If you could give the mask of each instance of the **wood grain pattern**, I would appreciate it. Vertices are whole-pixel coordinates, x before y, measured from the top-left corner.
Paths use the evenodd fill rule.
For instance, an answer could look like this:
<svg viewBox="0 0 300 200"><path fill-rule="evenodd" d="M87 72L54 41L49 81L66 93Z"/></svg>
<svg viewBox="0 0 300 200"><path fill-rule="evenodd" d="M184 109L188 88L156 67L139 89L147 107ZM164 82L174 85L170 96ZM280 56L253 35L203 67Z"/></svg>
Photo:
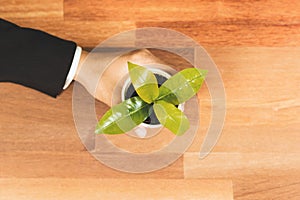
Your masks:
<svg viewBox="0 0 300 200"><path fill-rule="evenodd" d="M145 180L150 178L157 179L165 178L166 179L178 179L183 178L183 162L181 158L171 165L165 168L152 173L138 174L130 174L114 170L101 163L90 155L87 151L77 152L70 152L48 151L29 151L21 151L1 152L1 177L6 178L77 178L83 179L88 178L99 179L103 178L118 179L143 179ZM112 160L115 155L112 154L107 156L110 156Z"/></svg>
<svg viewBox="0 0 300 200"><path fill-rule="evenodd" d="M112 21L108 23L101 21L69 21L46 19L39 18L37 19L18 19L7 17L6 19L18 24L19 26L35 28L36 29L42 30L58 37L74 41L79 45L83 47L94 47L104 40L107 39L113 35L136 28L135 23L130 21L121 21L123 22L116 21ZM123 40L126 42L126 39Z"/></svg>
<svg viewBox="0 0 300 200"><path fill-rule="evenodd" d="M210 22L214 23L221 22L237 23L238 24L255 22L257 24L271 24L275 23L284 24L296 24L300 22L299 11L300 7L300 3L295 0L287 2L285 1L275 1L271 0L261 1L244 0L241 2L230 0L219 1L201 0L179 1L181 0L161 1L134 0L129 2L125 0L118 1L102 0L103 1L89 0L83 2L79 0L64 0L64 15L66 20L98 20L113 21L117 20L121 21L125 20L140 21L151 21L155 22L168 21L186 21L195 20L203 22Z"/></svg>
<svg viewBox="0 0 300 200"><path fill-rule="evenodd" d="M182 179L178 180L154 179L143 180L125 179L121 180L115 179L59 179L55 178L51 179L47 178L48 179L19 179L17 185L17 191L14 179L0 179L0 185L5 185L6 190L1 192L1 200L5 200L16 199L20 200L25 199L53 199L57 200L68 199L120 199L131 199L135 200L144 199L148 200L153 199L169 199L180 200L184 199L227 200L233 200L231 180L186 180ZM44 193L40 193L39 191L45 191ZM36 188L33 191L32 188Z"/></svg>
<svg viewBox="0 0 300 200"><path fill-rule="evenodd" d="M93 158L85 149L77 135L72 116L72 86L62 93L56 100L36 91L10 83L0 83L0 199L97 199L101 197L105 199L144 198L166 199L172 195L179 199L234 199L288 199L300 199L300 159L299 139L300 123L299 115L300 111L300 2L296 0L287 1L283 0L248 0L238 1L228 0L154 1L136 0L130 1L88 0L84 1L74 0L26 0L20 1L0 0L0 17L11 21L21 26L40 29L62 38L72 40L82 47L92 48L111 36L120 32L137 28L153 26L174 29L191 37L204 46L219 68L226 90L227 115L221 138L209 156L203 160L198 160L198 154L210 122L211 114L211 106L210 95L206 84L198 95L200 106L200 124L198 133L193 143L184 156L170 166L152 173L142 174L127 174L108 168ZM132 141L113 138L112 141L133 151L148 151L170 139L166 136L166 140L157 140L154 146L133 145ZM170 56L164 56L158 51L152 51L156 56L180 69L190 65L186 62ZM125 38L117 44L127 47L133 45ZM108 108L97 101L96 109L102 111Z"/></svg>
<svg viewBox="0 0 300 200"><path fill-rule="evenodd" d="M239 46L299 46L300 36L300 21L299 14L300 5L298 1L292 1L288 3L285 1L275 1L271 0L265 1L245 1L241 2L233 1L210 1L206 0L202 1L195 0L182 2L177 0L167 1L125 1L125 0L113 2L107 0L101 1L90 0L84 3L81 1L66 0L64 4L64 14L65 20L82 20L95 21L100 20L105 22L116 21L130 21L135 22L137 27L160 27L173 29L181 32L193 38L205 46L226 46L230 45ZM127 7L131 9L123 9Z"/></svg>
<svg viewBox="0 0 300 200"><path fill-rule="evenodd" d="M234 199L240 200L241 199L279 199L277 200L284 199L288 199L295 200L299 199L299 193L296 191L299 191L299 178L292 176L280 176L276 177L272 176L253 176L251 177L241 177L234 179L234 186L235 190L234 195ZM248 189L251 188L251 191Z"/></svg>
<svg viewBox="0 0 300 200"><path fill-rule="evenodd" d="M8 83L1 83L1 88L0 93L1 99L0 114L0 139L1 143L0 148L0 177L7 177L30 178L53 177L63 178L67 177L78 178L82 178L86 177L93 178L152 178L183 178L183 171L182 158L169 167L153 173L143 174L130 174L119 172L105 166L99 162L88 153L82 144L76 131L72 115L72 86L56 99L54 99L41 93L25 87ZM100 109L104 110L108 107L99 102L95 105ZM22 103L17 101L22 96Z"/></svg>
<svg viewBox="0 0 300 200"><path fill-rule="evenodd" d="M232 178L234 185L234 193L235 199L299 199L299 174L300 164L299 155L300 151L299 146L300 138L298 137L300 124L298 115L300 98L299 98L300 76L300 62L297 58L299 54L299 48L262 48L252 47L244 48L216 48L208 49L219 68L226 88L227 112L222 136L211 154L203 160L199 160L199 151L210 122L210 117L205 114L211 111L209 96L206 92L200 94L200 130L192 145L188 151L193 153L186 153L184 157L184 164L185 178L203 178L207 177L224 178L228 177Z"/></svg>
<svg viewBox="0 0 300 200"><path fill-rule="evenodd" d="M278 48L236 47L234 48L208 48L208 51L218 66L222 76L226 92L226 119L221 139L214 150L218 152L299 152L298 145L300 141L297 136L299 132L300 122L298 115L300 111L300 93L298 92L300 88L300 61L298 58L300 51L299 47L291 48ZM202 88L199 96L200 106L200 131L189 151L198 151L208 128L210 121L210 115L206 114L211 112L211 104L209 94L206 88ZM231 141L236 141L233 145Z"/></svg>
<svg viewBox="0 0 300 200"><path fill-rule="evenodd" d="M247 176L290 176L294 176L295 180L300 174L300 162L299 153L235 153L224 152L220 153L213 153L208 157L202 160L199 159L199 153L185 153L184 158L184 168L185 178L205 178L209 177L218 178L235 178Z"/></svg>
<svg viewBox="0 0 300 200"><path fill-rule="evenodd" d="M300 32L300 28L299 24L286 25L274 24L258 24L249 22L243 24L227 23L224 24L220 23L213 23L201 22L192 20L190 21L158 22L137 22L136 25L138 28L143 27L159 27L171 29L181 32L192 38L197 41L202 45L206 47L211 46L279 46L299 46ZM283 33L285 34L278 34Z"/></svg>
<svg viewBox="0 0 300 200"><path fill-rule="evenodd" d="M131 1L129 6L127 1L117 1L113 3L110 1L99 1L91 0L82 2L78 1L68 0L64 1L64 21L57 13L62 11L62 2L59 1L39 3L31 0L20 4L12 3L8 1L4 1L3 11L0 16L24 26L36 28L44 30L60 37L76 41L79 45L87 47L93 47L109 37L122 31L130 30L136 27L160 27L173 29L186 34L205 46L299 46L300 36L300 21L298 13L300 6L299 1L294 1L287 3L284 1L246 1L242 3L234 1L194 1L187 3L179 1ZM45 9L45 5L51 5L49 12L40 12ZM129 14L125 7L130 6L133 14ZM52 20L54 16L59 19ZM50 16L42 16L46 14Z"/></svg>
<svg viewBox="0 0 300 200"><path fill-rule="evenodd" d="M200 161L198 153L185 153L184 160L184 166L185 178L207 178L205 177L224 178L229 177L233 180L234 186L234 195L235 199L299 199L300 195L299 191L300 187L299 178L300 180L300 164L299 153L255 153L224 152L220 153L212 153L206 158Z"/></svg>
<svg viewBox="0 0 300 200"><path fill-rule="evenodd" d="M15 1L7 0L1 0L0 3L1 4L0 9L0 17L3 18L9 18L20 19L20 21L25 18L42 19L48 19L50 18L56 20L62 20L63 18L63 0L42 0L44 1L36 0L13 0Z"/></svg>

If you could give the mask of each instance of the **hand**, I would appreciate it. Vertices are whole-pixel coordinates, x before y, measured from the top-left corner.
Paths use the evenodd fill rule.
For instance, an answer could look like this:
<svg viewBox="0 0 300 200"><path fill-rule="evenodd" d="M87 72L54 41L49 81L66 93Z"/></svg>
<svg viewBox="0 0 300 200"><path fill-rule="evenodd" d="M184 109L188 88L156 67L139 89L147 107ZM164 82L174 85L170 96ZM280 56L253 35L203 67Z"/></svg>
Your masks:
<svg viewBox="0 0 300 200"><path fill-rule="evenodd" d="M102 78L98 81L99 77L99 73L96 73L97 70L91 67L95 65L85 65L84 61L89 52L83 51L80 61L79 67L76 74L75 79L83 85L91 95L92 95L97 99L110 106L112 106L112 98L113 92L119 80L120 80L128 73L127 64L128 61L141 65L153 63L159 63L164 64L161 60L153 55L149 50L143 49L144 50L139 50L131 52L125 55L119 57L112 62L103 73ZM96 84L96 89L94 88Z"/></svg>

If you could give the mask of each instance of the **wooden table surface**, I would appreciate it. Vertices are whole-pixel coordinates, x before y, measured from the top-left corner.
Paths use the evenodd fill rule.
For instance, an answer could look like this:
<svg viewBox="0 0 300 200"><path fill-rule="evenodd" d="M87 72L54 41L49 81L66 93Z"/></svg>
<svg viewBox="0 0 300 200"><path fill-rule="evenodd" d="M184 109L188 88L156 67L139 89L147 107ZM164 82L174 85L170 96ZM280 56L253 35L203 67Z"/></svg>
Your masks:
<svg viewBox="0 0 300 200"><path fill-rule="evenodd" d="M239 2L231 0L195 0L145 1L77 0L0 0L0 17L24 26L43 30L60 37L76 41L82 47L91 48L114 34L139 27L164 27L179 31L191 37L204 46L219 68L226 89L227 113L222 136L210 155L203 160L198 159L198 152L203 141L209 121L210 98L205 85L200 97L202 111L200 129L192 145L182 157L170 166L155 172L143 174L129 174L110 169L96 160L86 151L77 134L72 115L72 85L56 99L51 98L34 90L10 83L0 83L0 199L172 199L300 199L300 74L300 1L243 0Z"/></svg>

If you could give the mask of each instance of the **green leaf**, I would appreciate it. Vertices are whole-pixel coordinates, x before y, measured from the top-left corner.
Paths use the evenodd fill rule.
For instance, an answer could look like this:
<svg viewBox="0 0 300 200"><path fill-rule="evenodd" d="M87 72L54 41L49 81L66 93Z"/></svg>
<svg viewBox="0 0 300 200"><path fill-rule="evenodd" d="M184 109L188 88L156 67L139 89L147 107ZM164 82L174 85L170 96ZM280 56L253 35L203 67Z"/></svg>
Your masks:
<svg viewBox="0 0 300 200"><path fill-rule="evenodd" d="M139 97L133 97L131 98L126 100L121 103L114 106L104 114L100 121L98 123L96 127L95 133L116 134L124 133L131 130L132 129L144 121L149 115L149 110L151 106L151 105L146 103Z"/></svg>
<svg viewBox="0 0 300 200"><path fill-rule="evenodd" d="M155 76L152 72L145 68L141 66L128 62L128 68L131 81L138 95L146 102L150 104L151 103L158 97L159 93L158 84Z"/></svg>
<svg viewBox="0 0 300 200"><path fill-rule="evenodd" d="M156 101L153 106L156 116L161 124L171 131L175 134L177 135L181 135L186 132L189 128L189 122L187 118L184 113L177 108L172 104L168 103L164 101Z"/></svg>
<svg viewBox="0 0 300 200"><path fill-rule="evenodd" d="M189 68L179 72L166 81L159 89L159 96L156 100L163 100L172 104L177 105L186 101L195 95L203 84L205 77L207 73L207 70L203 70L196 68Z"/></svg>

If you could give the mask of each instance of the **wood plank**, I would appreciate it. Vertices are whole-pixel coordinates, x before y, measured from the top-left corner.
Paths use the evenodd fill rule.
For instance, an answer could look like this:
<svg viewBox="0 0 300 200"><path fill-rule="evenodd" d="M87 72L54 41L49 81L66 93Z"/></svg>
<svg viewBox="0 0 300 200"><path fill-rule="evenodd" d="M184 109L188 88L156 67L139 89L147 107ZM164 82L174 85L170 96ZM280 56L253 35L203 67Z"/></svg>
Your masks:
<svg viewBox="0 0 300 200"><path fill-rule="evenodd" d="M299 104L300 100L300 67L300 62L298 58L300 51L299 47L291 48L276 48L254 47L250 48L234 47L228 48L209 48L208 50L220 70L225 87L226 93L226 118L221 138L214 150L217 152L299 152L298 144L300 138L297 136L299 131L300 121L298 114L300 110ZM199 96L200 104L200 129L189 151L195 152L200 150L200 148L210 123L211 111L211 106L210 97L206 87L202 88Z"/></svg>
<svg viewBox="0 0 300 200"><path fill-rule="evenodd" d="M146 179L153 178L158 179L162 178L167 179L178 179L183 178L183 162L182 158L179 159L171 165L163 169L151 173L133 174L117 171L101 163L93 157L87 151L77 152L42 151L29 151L24 150L20 151L0 152L0 157L1 161L0 166L0 178L53 178L51 177L60 178L113 178L122 179L126 178L137 179ZM106 155L111 159L118 159L112 154Z"/></svg>
<svg viewBox="0 0 300 200"><path fill-rule="evenodd" d="M198 153L185 153L184 158L184 168L185 178L199 178L232 179L233 181L234 199L299 199L300 195L300 182L299 184L300 176L300 153L290 153L286 152L278 153L238 153L223 152L221 153L212 153L204 159L200 161Z"/></svg>
<svg viewBox="0 0 300 200"><path fill-rule="evenodd" d="M300 19L299 13L300 3L295 1L288 4L284 1L243 1L243 3L235 1L199 1L195 0L186 2L176 0L172 1L130 1L118 1L113 4L109 1L102 1L90 0L87 2L66 0L64 6L65 20L79 21L84 20L90 21L99 20L106 22L115 21L126 21L135 22L137 27L160 27L172 29L179 31L191 37L205 46L218 46L222 45L239 46L299 46L300 36L300 29L299 25ZM125 8L130 5L130 10L132 14Z"/></svg>
<svg viewBox="0 0 300 200"><path fill-rule="evenodd" d="M249 6L250 4L252 9L244 9L248 12L238 14L231 19L237 19L240 15L243 21L235 22L229 19L218 21L218 19L211 19L212 22L202 21L196 17L204 13L202 18L207 19L209 14L214 12L199 12L208 9L212 6L202 6L211 4L215 7L219 7L220 2L212 2L208 1L203 4L195 3L187 4L186 12L191 13L183 15L189 17L185 20L185 18L175 10L182 8L181 2L166 3L165 8L161 5L154 8L155 4L161 4L161 1L153 2L153 8L160 9L162 13L154 14L148 6L145 10L151 12L147 15L144 11L138 16L138 11L142 5L144 6L148 4L140 0L131 5L137 10L134 15L128 15L127 11L123 13L120 7L124 7L125 1L119 2L119 6L108 2L91 1L89 5L86 1L84 6L79 6L83 3L79 1L66 1L65 6L65 20L62 22L62 2L52 1L48 4L49 8L38 2L32 0L19 4L5 1L1 11L3 17L23 26L41 29L63 38L76 41L79 45L87 47L93 47L97 45L106 38L123 31L133 29L136 27L161 27L173 29L181 32L193 38L204 46L218 46L223 45L246 46L299 46L300 37L299 18L297 14L299 3L289 4L282 2L275 2L267 1L263 3L249 2L242 4L235 2L228 2L228 4L236 4L232 6L239 11L241 5ZM272 3L280 6L278 12L270 11L269 7ZM95 19L82 19L79 17L93 16L93 12L102 16ZM261 17L252 21L246 21L250 17L255 18L255 16ZM161 18L168 14L168 8L172 17ZM257 5L262 7L259 15ZM189 16L193 13L189 10L194 10L194 16ZM160 18L155 21L151 18L156 17ZM194 9L198 5L202 9ZM76 16L76 12L78 16L73 18L68 16ZM273 4L271 8L277 8ZM58 20L49 19L54 17ZM107 15L104 14L107 8ZM224 10L221 5L220 10ZM147 18L143 20L143 15ZM179 17L178 21L174 17ZM174 10L177 14L171 12ZM265 23L258 23L261 21Z"/></svg>
<svg viewBox="0 0 300 200"><path fill-rule="evenodd" d="M175 199L203 199L207 200L214 199L226 200L233 199L232 194L232 184L230 180L168 180L164 179L158 180L150 179L146 180L124 179L69 179L71 178L63 179L52 178L54 179L0 179L1 191L1 200L22 199L53 199L57 200L62 199L121 199Z"/></svg>
<svg viewBox="0 0 300 200"><path fill-rule="evenodd" d="M271 47L280 46L300 46L300 28L299 24L286 25L270 24L257 24L247 23L243 24L219 23L211 23L195 21L161 21L155 22L149 21L147 22L139 21L135 24L138 28L145 27L159 27L166 28L178 31L192 38L198 42L202 45L206 47L227 46L273 46Z"/></svg>
<svg viewBox="0 0 300 200"><path fill-rule="evenodd" d="M299 153L299 129L300 123L291 124L287 125L277 125L276 123L268 125L257 125L253 126L249 125L244 125L232 126L226 125L222 131L221 136L214 148L212 152L220 153L225 152L229 152L236 153L234 152L245 153L287 153ZM207 127L203 127L205 128L201 128L193 142L192 146L188 150L188 152L199 152L205 136L207 132Z"/></svg>
<svg viewBox="0 0 300 200"><path fill-rule="evenodd" d="M248 176L259 176L263 175L270 176L285 176L289 175L292 176L299 177L300 173L300 160L299 153L290 153L286 152L280 153L238 153L240 152L232 153L228 152L218 153L213 153L204 159L200 160L198 155L200 154L196 153L189 152L184 155L184 173L185 178L230 178Z"/></svg>
<svg viewBox="0 0 300 200"><path fill-rule="evenodd" d="M25 151L29 150L34 151L83 151L84 149L77 135L73 121L72 110L72 87L56 99L50 97L37 91L19 85L8 83L1 83L0 97L1 95L0 118L1 123L0 128L0 139L1 143L0 148L0 152L4 152Z"/></svg>
<svg viewBox="0 0 300 200"><path fill-rule="evenodd" d="M19 25L20 26L32 28L44 31L48 33L67 40L71 40L75 42L79 45L83 47L95 47L101 42L110 37L121 32L137 28L136 27L134 22L126 21L118 22L120 21L112 21L108 22L100 21L72 21L54 20L41 18L33 19L25 19L5 18L8 20ZM119 44L125 46L132 46L131 42L128 45L128 39L124 38Z"/></svg>
<svg viewBox="0 0 300 200"><path fill-rule="evenodd" d="M39 92L15 84L1 83L0 97L1 95L0 118L0 177L85 177L104 177L108 178L115 177L124 177L147 178L152 177L163 178L182 178L183 175L182 158L178 159L175 163L167 168L151 173L140 175L129 174L116 171L103 165L95 159L86 151L79 138L74 125L72 113L72 86L65 91L56 99L54 99ZM101 103L97 103L96 106L99 110L105 110L107 107Z"/></svg>
<svg viewBox="0 0 300 200"><path fill-rule="evenodd" d="M172 29L183 33L195 40L205 47L234 46L299 46L300 36L300 26L296 25L267 25L253 25L249 24L243 25L235 25L204 23L199 23L198 21L178 22L144 22L124 21L71 21L51 20L40 18L34 20L28 19L22 19L6 18L21 26L39 29L62 38L75 41L80 45L84 47L88 47L92 48L96 46L104 40L112 36L121 32L143 27L159 27ZM119 42L121 46L124 46L124 41L126 45L127 40L125 39Z"/></svg>
<svg viewBox="0 0 300 200"><path fill-rule="evenodd" d="M262 103L264 103L269 100L275 100L287 98L298 98L300 94L296 92L299 88L299 82L300 70L299 68L300 62L298 58L300 51L300 47L217 47L215 48L207 48L207 51L215 62L221 72L222 78L226 88L226 93L230 100L256 100ZM282 74L283 78L279 79Z"/></svg>
<svg viewBox="0 0 300 200"><path fill-rule="evenodd" d="M297 113L299 113L299 91L300 81L299 60L297 59L299 52L299 48L210 48L209 52L219 67L226 88L227 100L227 115L221 138L211 153L203 160L198 159L200 148L210 122L211 105L209 101L209 96L206 92L200 94L200 129L189 151L194 153L186 153L184 157L185 178L203 178L207 177L222 178L232 178L234 185L234 199L296 199L300 197L299 188L299 167L300 163L299 156L299 144L300 140L298 136L300 123Z"/></svg>
<svg viewBox="0 0 300 200"><path fill-rule="evenodd" d="M31 18L33 19L40 18L45 19L45 18L49 19L50 17L53 21L53 19L62 20L63 18L63 0L42 0L44 1L36 0L13 0L15 1L7 0L1 0L1 4L0 8L1 18L19 19L20 20Z"/></svg>
<svg viewBox="0 0 300 200"><path fill-rule="evenodd" d="M254 176L252 177L241 177L233 179L234 195L234 199L238 200L257 199L271 199L278 200L285 199L298 200L300 197L300 190L299 177L291 176Z"/></svg>
<svg viewBox="0 0 300 200"><path fill-rule="evenodd" d="M274 1L270 0L262 1L248 0L240 2L231 0L221 1L198 0L182 1L178 0L166 1L160 1L156 0L152 1L140 0L129 1L124 0L112 2L108 0L99 1L95 0L88 0L83 2L79 0L64 0L64 12L66 20L88 20L121 21L125 20L136 21L152 21L156 22L167 21L189 21L192 19L199 22L210 22L214 23L223 22L242 24L296 24L300 22L300 18L299 14L300 4L298 1L293 1L289 3L285 1Z"/></svg>

